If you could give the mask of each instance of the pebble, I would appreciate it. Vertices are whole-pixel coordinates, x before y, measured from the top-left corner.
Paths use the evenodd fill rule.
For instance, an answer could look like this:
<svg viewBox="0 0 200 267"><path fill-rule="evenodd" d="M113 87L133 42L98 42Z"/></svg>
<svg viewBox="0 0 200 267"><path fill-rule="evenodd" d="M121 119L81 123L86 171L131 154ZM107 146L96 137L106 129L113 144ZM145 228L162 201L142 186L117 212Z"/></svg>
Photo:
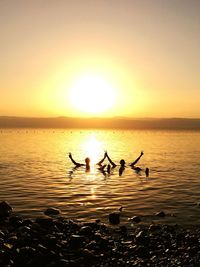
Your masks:
<svg viewBox="0 0 200 267"><path fill-rule="evenodd" d="M7 203L9 202L3 201L1 202L0 203L0 217L8 217L12 212L12 207Z"/></svg>
<svg viewBox="0 0 200 267"><path fill-rule="evenodd" d="M120 223L120 213L118 212L112 212L114 213L110 213L109 216L109 220L110 224L111 224L115 225Z"/></svg>
<svg viewBox="0 0 200 267"><path fill-rule="evenodd" d="M58 215L62 212L58 209L56 208L47 208L44 212L45 215L52 216Z"/></svg>
<svg viewBox="0 0 200 267"><path fill-rule="evenodd" d="M141 222L141 218L138 216L134 216L129 219L129 220L133 222L137 223Z"/></svg>
<svg viewBox="0 0 200 267"><path fill-rule="evenodd" d="M167 215L162 211L158 212L155 214L157 217L165 217Z"/></svg>

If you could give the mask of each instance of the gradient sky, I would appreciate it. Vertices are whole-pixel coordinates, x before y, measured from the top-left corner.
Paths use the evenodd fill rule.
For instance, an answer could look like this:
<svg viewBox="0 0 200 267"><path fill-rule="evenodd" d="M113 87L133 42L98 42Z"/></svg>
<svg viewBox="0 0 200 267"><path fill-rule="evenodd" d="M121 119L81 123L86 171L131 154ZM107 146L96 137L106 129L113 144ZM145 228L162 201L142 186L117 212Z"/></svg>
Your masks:
<svg viewBox="0 0 200 267"><path fill-rule="evenodd" d="M0 115L31 116L88 116L93 114L81 112L73 107L69 99L69 92L80 76L91 72L101 76L108 82L116 93L116 103L109 111L96 115L103 116L156 117L200 117L200 0L75 0L71 1L65 0L16 0L11 1L0 0ZM101 93L97 91L97 95Z"/></svg>

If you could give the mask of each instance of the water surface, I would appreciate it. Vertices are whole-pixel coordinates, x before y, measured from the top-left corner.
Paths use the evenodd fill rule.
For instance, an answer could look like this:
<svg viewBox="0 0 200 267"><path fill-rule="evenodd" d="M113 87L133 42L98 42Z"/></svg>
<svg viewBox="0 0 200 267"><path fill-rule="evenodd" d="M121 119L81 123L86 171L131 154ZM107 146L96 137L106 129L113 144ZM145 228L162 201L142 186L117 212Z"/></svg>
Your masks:
<svg viewBox="0 0 200 267"><path fill-rule="evenodd" d="M151 221L156 219L153 215L158 211L163 210L167 213L166 222L191 223L200 224L200 208L197 204L200 200L200 132L176 131L149 131L83 130L64 130L19 129L8 130L0 130L0 200L7 200L13 206L15 211L29 217L41 215L46 207L58 207L68 218L89 219L95 219L99 218L105 221L109 212L117 210L123 205L122 221L126 221L130 217L137 215L142 215L144 221ZM103 156L104 150L108 150L109 155L117 164L122 157L126 160L127 165L139 155L141 150L144 150L144 155L137 165L143 169L150 167L150 175L147 179L143 171L138 174L128 166L120 178L118 172L118 167L112 170L111 175L105 175L98 170L95 165ZM90 156L92 163L91 172L86 172L84 167L74 170L73 165L68 157L68 152L72 153L76 161L83 162L85 157Z"/></svg>

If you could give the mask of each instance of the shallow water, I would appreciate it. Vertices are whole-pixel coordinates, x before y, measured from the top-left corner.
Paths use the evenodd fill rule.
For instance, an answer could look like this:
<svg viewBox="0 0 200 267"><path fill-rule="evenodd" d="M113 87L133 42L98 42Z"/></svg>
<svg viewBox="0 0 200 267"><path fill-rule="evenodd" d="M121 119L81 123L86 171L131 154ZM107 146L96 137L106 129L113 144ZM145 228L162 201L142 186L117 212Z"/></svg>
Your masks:
<svg viewBox="0 0 200 267"><path fill-rule="evenodd" d="M184 224L200 224L200 208L197 204L200 200L200 132L174 131L152 131L68 130L15 129L9 130L0 130L0 200L7 200L13 206L15 211L29 217L41 215L46 207L59 207L64 215L70 218L87 219L95 219L99 218L106 222L108 212L117 210L123 205L122 221L126 222L129 217L136 215L143 215L143 222L157 220L154 215L157 211L164 210L167 215L162 221L167 222L176 222ZM94 164L102 158L105 149L117 164L122 157L129 163L139 155L141 150L144 150L144 155L137 165L143 169L150 167L150 175L147 179L144 172L137 173L128 166L120 178L117 167L113 169L110 176L101 173ZM86 172L83 167L74 170L73 165L68 157L68 152L72 153L76 161L83 162L86 156L91 157L92 165L90 172Z"/></svg>

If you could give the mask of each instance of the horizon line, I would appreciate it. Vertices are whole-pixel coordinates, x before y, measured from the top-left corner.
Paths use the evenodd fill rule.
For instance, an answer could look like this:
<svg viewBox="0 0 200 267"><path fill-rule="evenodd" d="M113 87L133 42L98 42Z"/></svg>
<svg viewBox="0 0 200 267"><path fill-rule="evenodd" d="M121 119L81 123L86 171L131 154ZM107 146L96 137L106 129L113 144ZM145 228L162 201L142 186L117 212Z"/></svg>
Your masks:
<svg viewBox="0 0 200 267"><path fill-rule="evenodd" d="M143 120L147 119L148 120L150 119L155 120L160 119L164 120L167 119L171 119L190 120L200 120L200 117L137 117L121 116L103 117L98 117L100 116L94 117L96 116L87 117L69 116L62 116L64 115L58 116L26 116L4 115L0 115L0 118L15 118L32 119L56 119L60 118L73 119L128 119Z"/></svg>

